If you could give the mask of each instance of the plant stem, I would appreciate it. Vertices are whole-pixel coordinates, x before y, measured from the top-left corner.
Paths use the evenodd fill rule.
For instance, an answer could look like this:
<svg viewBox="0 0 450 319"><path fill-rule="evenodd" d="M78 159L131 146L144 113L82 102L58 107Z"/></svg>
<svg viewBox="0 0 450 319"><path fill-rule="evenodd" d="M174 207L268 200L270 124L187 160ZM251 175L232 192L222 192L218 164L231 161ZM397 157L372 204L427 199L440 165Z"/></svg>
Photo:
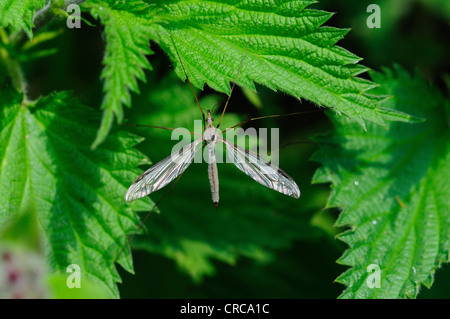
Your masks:
<svg viewBox="0 0 450 319"><path fill-rule="evenodd" d="M17 60L13 58L5 47L0 47L0 57L4 64L8 73L11 78L14 88L18 91L24 94L24 99L26 99L26 83L20 65ZM8 37L4 29L0 29L0 41L9 47L10 42Z"/></svg>
<svg viewBox="0 0 450 319"><path fill-rule="evenodd" d="M20 65L16 60L12 59L8 56L9 59L5 59L8 73L11 77L13 86L18 92L23 93L25 101L27 98L26 90L27 88L27 84L26 82Z"/></svg>
<svg viewBox="0 0 450 319"><path fill-rule="evenodd" d="M53 9L54 9L54 2L49 2L43 8L39 10L34 14L33 21L34 27L32 32L35 32L53 19L55 16ZM14 45L20 44L26 41L27 37L26 33L22 30L22 31L18 32L11 37L11 43ZM69 5L74 4L78 5L86 1L84 0L68 0L59 3L63 3L58 8L65 11Z"/></svg>
<svg viewBox="0 0 450 319"><path fill-rule="evenodd" d="M4 62L7 71L12 80L12 83L15 89L24 94L24 101L27 101L27 91L26 93L27 85L20 64L8 51L5 47L0 47L0 57ZM34 26L33 31L34 32L52 20L55 16L53 9L54 2L48 2L45 6L34 14L33 21ZM9 38L5 31L6 30L0 28L0 41L4 43L6 46L13 47L21 47L21 45L28 40L26 33L22 30L11 35ZM58 2L61 4L58 8L65 11L70 4L81 4L86 0L66 0Z"/></svg>

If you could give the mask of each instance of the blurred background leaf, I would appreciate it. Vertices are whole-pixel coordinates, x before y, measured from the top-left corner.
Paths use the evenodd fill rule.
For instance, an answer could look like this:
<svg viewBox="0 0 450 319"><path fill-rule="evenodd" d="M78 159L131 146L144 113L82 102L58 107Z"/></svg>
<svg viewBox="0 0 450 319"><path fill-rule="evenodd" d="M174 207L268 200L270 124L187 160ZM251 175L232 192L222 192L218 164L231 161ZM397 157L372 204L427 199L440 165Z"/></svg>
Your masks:
<svg viewBox="0 0 450 319"><path fill-rule="evenodd" d="M103 287L90 281L84 274L80 274L80 284L79 288L69 288L67 284L68 277L68 273L50 273L43 248L44 246L43 239L44 237L39 228L37 216L32 205L20 212L5 225L0 230L0 299L32 299L55 298L62 299L111 298L111 293Z"/></svg>
<svg viewBox="0 0 450 319"><path fill-rule="evenodd" d="M107 299L111 298L110 292L104 287L97 284L93 282L89 279L84 277L80 280L80 288L72 287L74 288L68 288L67 284L68 274L63 274L58 273L47 276L45 284L47 285L49 293L49 297L57 299Z"/></svg>
<svg viewBox="0 0 450 319"><path fill-rule="evenodd" d="M49 294L48 288L45 284L45 278L48 272L40 233L35 210L31 207L33 205L29 205L10 218L9 223L2 223L0 230L0 299L14 299L47 298Z"/></svg>

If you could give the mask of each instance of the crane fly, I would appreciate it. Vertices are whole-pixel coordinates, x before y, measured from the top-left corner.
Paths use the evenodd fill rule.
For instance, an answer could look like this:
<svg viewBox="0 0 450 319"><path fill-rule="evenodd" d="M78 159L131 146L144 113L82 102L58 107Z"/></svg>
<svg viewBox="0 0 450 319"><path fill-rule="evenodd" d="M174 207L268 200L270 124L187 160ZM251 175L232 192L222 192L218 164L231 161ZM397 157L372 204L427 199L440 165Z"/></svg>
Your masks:
<svg viewBox="0 0 450 319"><path fill-rule="evenodd" d="M282 170L261 157L257 154L239 146L223 138L223 133L235 127L239 126L252 120L261 119L266 117L254 118L240 123L223 131L218 130L220 126L241 69L251 41L250 39L243 57L221 116L217 126L213 125L214 120L209 109L205 115L188 77L182 61L172 37L171 37L175 50L189 85L202 114L203 120L203 134L193 142L183 147L166 158L155 164L137 178L129 188L126 194L126 201L129 202L142 198L162 188L178 177L177 181L188 167L192 163L197 152L207 146L209 158L208 169L208 174L214 206L217 208L219 201L219 186L218 171L215 150L216 143L224 143L228 155L234 165L240 170L262 185L279 192L297 199L300 197L300 190L295 181ZM284 115L300 114L299 112ZM283 116L283 115L268 116L268 117Z"/></svg>

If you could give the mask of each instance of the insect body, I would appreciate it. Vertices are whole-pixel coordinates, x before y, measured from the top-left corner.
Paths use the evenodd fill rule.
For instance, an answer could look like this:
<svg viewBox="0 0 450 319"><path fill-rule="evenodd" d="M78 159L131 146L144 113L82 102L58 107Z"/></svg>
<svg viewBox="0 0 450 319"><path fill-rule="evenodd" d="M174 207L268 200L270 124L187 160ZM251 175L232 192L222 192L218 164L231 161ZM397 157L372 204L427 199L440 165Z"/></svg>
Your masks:
<svg viewBox="0 0 450 319"><path fill-rule="evenodd" d="M212 199L215 207L217 208L219 200L219 190L218 171L216 158L215 153L215 148L219 135L221 132L217 129L212 124L214 120L211 116L211 113L208 109L207 113L206 124L207 122L206 128L203 135L203 140L206 142L208 150L208 175L210 183L211 189Z"/></svg>
<svg viewBox="0 0 450 319"><path fill-rule="evenodd" d="M294 198L300 198L300 191L296 183L283 171L257 155L243 148L238 146L222 137L222 132L212 125L213 119L209 110L206 119L206 127L201 138L185 146L178 151L153 166L145 172L131 185L126 194L126 200L130 202L148 195L153 192L163 187L183 173L192 162L199 148L196 147L204 141L208 150L209 159L208 168L208 174L210 183L213 203L217 209L219 198L219 185L217 164L215 154L215 147L217 142L225 143L227 154L235 165L239 169L259 183L267 187Z"/></svg>
<svg viewBox="0 0 450 319"><path fill-rule="evenodd" d="M219 188L218 171L215 151L215 147L218 142L224 143L229 157L234 165L247 175L259 183L267 187L294 198L300 198L300 190L296 183L283 171L270 163L256 154L236 145L222 137L222 132L218 129L225 113L230 98L232 93L250 43L249 41L248 45L222 113L221 117L217 126L213 126L213 119L209 110L205 116L185 70L179 54L174 43L173 44L193 94L203 116L203 123L204 131L201 137L154 165L135 180L126 193L126 201L130 202L146 196L163 187L182 174L192 162L197 151L202 149L199 145L205 144L208 149L209 160L208 167L208 175L210 183L213 203L217 209L219 198ZM239 124L233 127L246 123L247 121Z"/></svg>

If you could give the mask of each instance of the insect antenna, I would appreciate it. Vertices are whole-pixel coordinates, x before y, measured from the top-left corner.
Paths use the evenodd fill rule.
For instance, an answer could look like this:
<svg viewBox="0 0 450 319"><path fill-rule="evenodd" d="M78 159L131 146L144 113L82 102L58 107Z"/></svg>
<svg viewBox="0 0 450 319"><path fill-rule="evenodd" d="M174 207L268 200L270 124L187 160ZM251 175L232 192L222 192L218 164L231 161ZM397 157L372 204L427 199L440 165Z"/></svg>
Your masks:
<svg viewBox="0 0 450 319"><path fill-rule="evenodd" d="M258 117L252 118L249 119L241 122L233 126L222 131L222 133L224 133L231 129L232 129L250 122L263 119L270 118L284 117L289 116L306 114L319 112L323 112L324 109L329 109L327 108L320 108L322 109L318 109L309 111L293 112L294 113L281 114L271 115Z"/></svg>
<svg viewBox="0 0 450 319"><path fill-rule="evenodd" d="M196 94L187 74L186 70L180 55L176 46L173 38L172 35L169 34L170 37L176 53L180 62L182 69L186 77L188 83L198 105L202 114L203 122L203 129L205 129L205 122L206 124L205 115L203 109L200 104Z"/></svg>
<svg viewBox="0 0 450 319"><path fill-rule="evenodd" d="M250 37L247 45L246 50L240 64L238 71L234 80L230 91L230 95L228 97L226 102L221 116L219 122L217 126L218 129L220 125L226 110L232 94L238 78L240 72L243 65L244 60L247 54L251 41L251 37Z"/></svg>
<svg viewBox="0 0 450 319"><path fill-rule="evenodd" d="M215 104L214 105L211 109L212 110L210 110L212 114L214 110L219 104L220 103L217 103Z"/></svg>
<svg viewBox="0 0 450 319"><path fill-rule="evenodd" d="M187 130L182 130L168 127L160 126L149 125L141 124L123 123L121 125L131 126L140 127L146 127L163 129L180 132L187 133L194 135L200 136L201 134L194 133Z"/></svg>

